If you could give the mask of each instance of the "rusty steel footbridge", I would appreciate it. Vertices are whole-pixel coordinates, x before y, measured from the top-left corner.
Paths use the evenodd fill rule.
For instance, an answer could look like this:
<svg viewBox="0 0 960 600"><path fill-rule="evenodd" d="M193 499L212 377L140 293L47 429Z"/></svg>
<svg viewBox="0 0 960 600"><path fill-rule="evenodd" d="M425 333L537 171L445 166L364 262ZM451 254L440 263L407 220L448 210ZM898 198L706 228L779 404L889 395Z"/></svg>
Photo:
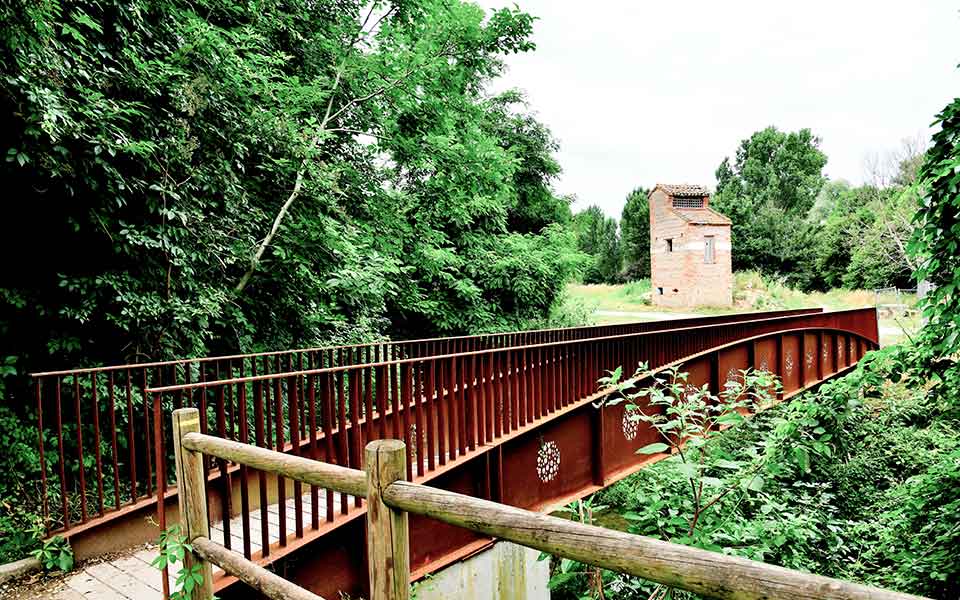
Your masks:
<svg viewBox="0 0 960 600"><path fill-rule="evenodd" d="M604 405L596 380L621 365L628 374L642 361L654 369L676 364L689 374L689 384L708 387L715 395L744 368L768 370L782 379L781 401L850 370L865 353L879 346L875 308L828 312L816 309L737 314L639 323L386 342L33 373L44 514L50 533L68 537L81 558L150 539L177 517L170 415L175 408L197 407L201 433L360 470L364 446L373 439L394 438L406 441L407 480L530 510L548 510L602 488L663 456L638 455L635 450L659 439L656 431L630 417L625 404ZM204 463L210 539L325 597L365 593L365 500L207 456ZM420 516L410 516L411 573L415 579L493 544L491 538ZM223 597L240 586L222 571L213 582Z"/></svg>

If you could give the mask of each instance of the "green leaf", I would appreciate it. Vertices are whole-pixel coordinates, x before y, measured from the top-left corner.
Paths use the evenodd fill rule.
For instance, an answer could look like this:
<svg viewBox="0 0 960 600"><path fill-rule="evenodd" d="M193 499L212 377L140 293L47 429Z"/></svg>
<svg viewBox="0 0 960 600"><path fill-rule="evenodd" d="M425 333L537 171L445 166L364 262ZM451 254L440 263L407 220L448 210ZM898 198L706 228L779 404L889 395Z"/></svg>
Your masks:
<svg viewBox="0 0 960 600"><path fill-rule="evenodd" d="M681 462L676 465L677 470L684 478L691 479L698 477L700 473L700 465L695 463Z"/></svg>
<svg viewBox="0 0 960 600"><path fill-rule="evenodd" d="M745 420L743 416L739 413L735 411L731 411L723 414L716 418L715 423L722 425L735 425L741 423Z"/></svg>
<svg viewBox="0 0 960 600"><path fill-rule="evenodd" d="M658 442L656 443L652 443L637 450L635 454L643 454L648 455L653 454L662 453L668 450L669 446L664 443Z"/></svg>

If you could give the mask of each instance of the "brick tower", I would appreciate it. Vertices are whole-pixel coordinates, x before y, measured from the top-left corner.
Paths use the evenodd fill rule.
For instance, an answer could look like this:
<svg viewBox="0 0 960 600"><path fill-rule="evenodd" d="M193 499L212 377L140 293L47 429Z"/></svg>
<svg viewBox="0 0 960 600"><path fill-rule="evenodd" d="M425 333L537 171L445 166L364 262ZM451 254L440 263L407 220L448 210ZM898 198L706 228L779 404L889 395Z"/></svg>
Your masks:
<svg viewBox="0 0 960 600"><path fill-rule="evenodd" d="M654 305L675 307L732 306L731 223L727 217L709 208L709 192L705 187L696 185L673 185L659 184L649 193L652 301Z"/></svg>

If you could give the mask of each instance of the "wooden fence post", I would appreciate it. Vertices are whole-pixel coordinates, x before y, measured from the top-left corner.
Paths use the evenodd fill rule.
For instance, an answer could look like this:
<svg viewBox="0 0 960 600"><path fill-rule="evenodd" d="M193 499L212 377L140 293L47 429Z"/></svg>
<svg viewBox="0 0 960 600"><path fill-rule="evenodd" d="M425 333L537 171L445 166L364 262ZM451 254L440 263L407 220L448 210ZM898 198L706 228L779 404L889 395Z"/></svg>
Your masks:
<svg viewBox="0 0 960 600"><path fill-rule="evenodd" d="M172 417L176 475L178 487L179 513L179 520L181 532L189 543L198 537L208 537L207 508L206 494L204 484L205 477L202 454L183 448L181 442L183 436L189 433L200 431L199 422L199 411L195 408L183 408L174 411ZM199 565L202 582L192 589L188 597L192 600L209 600L213 597L212 572L210 563L193 553L187 552L184 558L183 568L190 570L194 565Z"/></svg>
<svg viewBox="0 0 960 600"><path fill-rule="evenodd" d="M406 512L396 510L383 503L382 491L393 482L406 479L405 444L399 440L382 439L370 442L365 449L365 468L367 475L367 535L370 600L408 600L410 576L408 534L408 516Z"/></svg>

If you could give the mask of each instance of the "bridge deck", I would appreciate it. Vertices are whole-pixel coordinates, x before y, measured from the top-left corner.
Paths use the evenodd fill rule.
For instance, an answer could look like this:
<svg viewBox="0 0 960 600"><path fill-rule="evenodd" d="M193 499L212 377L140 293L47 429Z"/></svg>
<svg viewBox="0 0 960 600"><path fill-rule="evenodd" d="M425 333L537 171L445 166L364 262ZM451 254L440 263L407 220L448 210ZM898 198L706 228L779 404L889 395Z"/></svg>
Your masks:
<svg viewBox="0 0 960 600"><path fill-rule="evenodd" d="M157 557L157 548L151 545L120 554L104 561L82 565L81 569L64 577L58 585L39 593L24 593L21 597L45 600L139 600L162 597L162 581L161 572L149 564ZM279 542L279 503L268 505L269 534L271 544ZM259 510L250 513L251 549L255 553L261 551L261 546L253 540L261 540L261 514ZM242 529L241 516L230 520L231 534L231 550L242 555L243 539L239 536ZM295 534L295 498L288 498L285 503L288 516L285 525L288 537L292 539ZM225 543L223 522L219 521L211 526L210 538L221 544ZM309 523L312 515L311 497L309 492L302 496L302 512L304 522ZM326 498L324 493L319 496L319 511L326 512ZM340 495L335 494L334 503L339 511ZM170 573L170 589L174 590L174 574ZM222 576L222 572L215 568L214 577Z"/></svg>
<svg viewBox="0 0 960 600"><path fill-rule="evenodd" d="M156 547L145 547L117 556L105 561L92 564L82 565L81 569L62 578L56 585L50 586L38 593L29 589L21 591L20 597L47 600L136 600L162 597L162 580L160 571L149 565L156 556ZM173 577L169 582L173 590Z"/></svg>

